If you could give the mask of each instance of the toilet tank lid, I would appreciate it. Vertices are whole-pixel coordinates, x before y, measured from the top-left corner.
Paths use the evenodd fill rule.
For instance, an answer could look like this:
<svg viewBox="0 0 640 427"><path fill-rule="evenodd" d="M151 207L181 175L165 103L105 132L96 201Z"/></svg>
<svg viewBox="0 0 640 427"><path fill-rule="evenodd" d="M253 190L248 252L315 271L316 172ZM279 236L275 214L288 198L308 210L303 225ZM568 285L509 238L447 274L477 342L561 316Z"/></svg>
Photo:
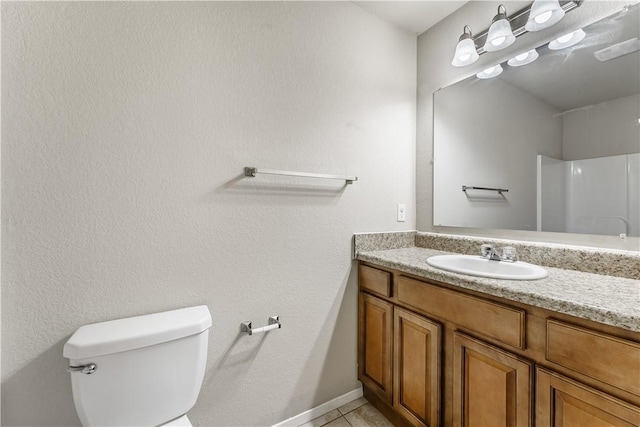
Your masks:
<svg viewBox="0 0 640 427"><path fill-rule="evenodd" d="M64 345L63 356L70 359L82 359L145 347L200 333L211 327L212 323L211 316L206 305L198 306L139 316L85 325L79 328Z"/></svg>

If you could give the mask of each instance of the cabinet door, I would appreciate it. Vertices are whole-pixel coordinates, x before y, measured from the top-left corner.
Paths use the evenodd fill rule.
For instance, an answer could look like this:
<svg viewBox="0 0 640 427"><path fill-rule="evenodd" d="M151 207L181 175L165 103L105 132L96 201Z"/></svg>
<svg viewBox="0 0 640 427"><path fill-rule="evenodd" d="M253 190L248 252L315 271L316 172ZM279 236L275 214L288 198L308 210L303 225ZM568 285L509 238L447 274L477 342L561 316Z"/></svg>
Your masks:
<svg viewBox="0 0 640 427"><path fill-rule="evenodd" d="M360 293L359 316L359 378L362 383L387 403L392 404L392 338L393 306L389 303L365 293Z"/></svg>
<svg viewBox="0 0 640 427"><path fill-rule="evenodd" d="M440 360L441 346L441 326L422 317L396 307L394 311L394 405L395 409L414 425L435 427L439 425L440 413L440 378L441 364Z"/></svg>
<svg viewBox="0 0 640 427"><path fill-rule="evenodd" d="M604 393L542 368L537 368L536 423L539 427L549 426L560 427L596 427L623 426L628 427L640 425L640 408L628 404Z"/></svg>
<svg viewBox="0 0 640 427"><path fill-rule="evenodd" d="M456 332L454 336L453 411L454 426L475 427L523 427L532 425L532 414L531 409L533 364L512 354L473 338Z"/></svg>

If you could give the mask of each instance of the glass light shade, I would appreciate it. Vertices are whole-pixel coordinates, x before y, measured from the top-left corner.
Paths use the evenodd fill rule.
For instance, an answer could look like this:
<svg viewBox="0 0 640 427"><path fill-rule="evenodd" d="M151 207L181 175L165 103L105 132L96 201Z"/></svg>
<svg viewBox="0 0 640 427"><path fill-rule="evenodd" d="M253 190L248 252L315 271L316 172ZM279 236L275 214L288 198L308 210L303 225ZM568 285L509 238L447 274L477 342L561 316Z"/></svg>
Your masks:
<svg viewBox="0 0 640 427"><path fill-rule="evenodd" d="M530 10L529 16L525 28L526 30L531 32L538 31L548 28L555 24L563 18L566 12L561 7L558 0L535 0Z"/></svg>
<svg viewBox="0 0 640 427"><path fill-rule="evenodd" d="M584 39L586 35L582 28L573 32L560 37L554 40L549 43L548 48L552 50L558 50L570 47L575 45Z"/></svg>
<svg viewBox="0 0 640 427"><path fill-rule="evenodd" d="M474 63L479 57L479 56L476 50L475 44L472 38L467 38L458 42L452 63L453 66L460 67L468 65Z"/></svg>
<svg viewBox="0 0 640 427"><path fill-rule="evenodd" d="M508 65L515 67L522 66L531 63L537 59L539 55L535 48L531 50L523 53L516 56L508 61Z"/></svg>
<svg viewBox="0 0 640 427"><path fill-rule="evenodd" d="M503 69L500 64L496 65L488 68L477 74L476 75L477 78L482 79L487 79L495 77L502 73Z"/></svg>
<svg viewBox="0 0 640 427"><path fill-rule="evenodd" d="M515 37L511 29L511 25L505 17L504 19L499 19L492 23L489 29L486 41L483 48L485 51L490 52L498 51L511 45L515 41Z"/></svg>

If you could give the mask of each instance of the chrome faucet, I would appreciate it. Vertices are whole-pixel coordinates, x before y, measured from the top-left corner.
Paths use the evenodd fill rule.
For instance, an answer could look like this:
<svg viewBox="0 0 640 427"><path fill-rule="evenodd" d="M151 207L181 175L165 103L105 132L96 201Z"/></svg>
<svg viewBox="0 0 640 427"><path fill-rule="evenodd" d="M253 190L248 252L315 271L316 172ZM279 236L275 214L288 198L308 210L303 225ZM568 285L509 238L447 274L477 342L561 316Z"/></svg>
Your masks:
<svg viewBox="0 0 640 427"><path fill-rule="evenodd" d="M485 244L481 245L481 256L486 259L491 260L501 261L502 259L500 255L492 245L488 244Z"/></svg>
<svg viewBox="0 0 640 427"><path fill-rule="evenodd" d="M517 262L516 248L508 246L503 248L501 256L498 250L489 244L482 244L481 247L481 256L486 259L498 261Z"/></svg>

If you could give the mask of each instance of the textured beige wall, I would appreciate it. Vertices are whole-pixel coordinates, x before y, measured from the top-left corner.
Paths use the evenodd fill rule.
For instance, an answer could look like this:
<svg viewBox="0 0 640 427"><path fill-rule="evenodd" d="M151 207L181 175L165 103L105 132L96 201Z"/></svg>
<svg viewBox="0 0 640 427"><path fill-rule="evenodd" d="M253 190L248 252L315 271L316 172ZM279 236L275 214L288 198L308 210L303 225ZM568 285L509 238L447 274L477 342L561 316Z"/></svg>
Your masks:
<svg viewBox="0 0 640 427"><path fill-rule="evenodd" d="M499 5L505 3L508 12L514 12L530 4L526 1L471 1L418 37L418 68L416 178L416 214L418 230L526 240L584 245L635 250L640 250L640 239L630 238L622 242L616 237L579 235L563 233L544 233L525 231L444 227L433 227L432 187L433 166L432 162L433 148L433 92L440 88L447 86L474 74L493 64L502 62L523 51L539 45L553 38L587 25L622 9L624 5L633 4L635 1L598 1L590 0L582 3L581 7L567 14L560 23L547 30L521 35L513 45L503 51L485 54L472 66L458 68L451 66L451 62L456 43L465 25L470 25L473 32L478 33L487 28Z"/></svg>
<svg viewBox="0 0 640 427"><path fill-rule="evenodd" d="M567 112L563 116L563 160L573 160L636 153L640 152L640 127L638 121L640 117L640 93L604 102L587 107Z"/></svg>
<svg viewBox="0 0 640 427"><path fill-rule="evenodd" d="M353 232L415 229L415 196L416 38L347 2L163 2L2 2L2 425L78 425L61 347L71 334L82 324L206 303L213 315L207 371L199 401L189 416L198 425L266 425L276 423L356 388L356 280L350 251ZM340 183L264 176L252 179L242 177L243 166L359 176L357 183L342 189ZM239 335L239 323L249 319L262 326L270 315L281 315L283 329L253 338ZM407 203L407 223L396 223L396 203Z"/></svg>

